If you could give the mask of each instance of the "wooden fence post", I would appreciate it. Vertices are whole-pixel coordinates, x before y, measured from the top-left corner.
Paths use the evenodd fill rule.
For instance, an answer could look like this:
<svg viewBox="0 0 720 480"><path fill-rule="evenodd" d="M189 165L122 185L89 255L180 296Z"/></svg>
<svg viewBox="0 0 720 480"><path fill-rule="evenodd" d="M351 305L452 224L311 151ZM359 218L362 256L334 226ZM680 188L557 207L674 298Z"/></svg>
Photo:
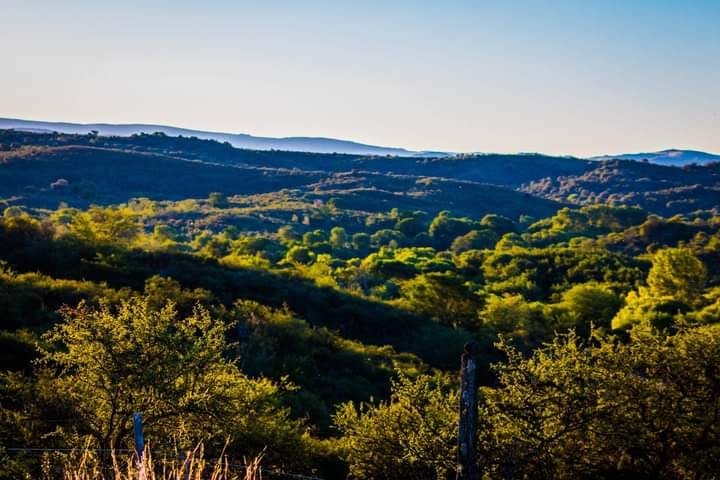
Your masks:
<svg viewBox="0 0 720 480"><path fill-rule="evenodd" d="M133 415L133 423L134 435L135 451L138 470L139 480L145 480L146 478L144 457L145 449L145 444L143 431L142 414L136 411Z"/></svg>
<svg viewBox="0 0 720 480"><path fill-rule="evenodd" d="M476 446L475 446L477 423L477 362L478 344L473 341L467 343L464 348L464 352L461 357L461 382L458 439L458 452L456 480L478 480L478 473L476 461Z"/></svg>

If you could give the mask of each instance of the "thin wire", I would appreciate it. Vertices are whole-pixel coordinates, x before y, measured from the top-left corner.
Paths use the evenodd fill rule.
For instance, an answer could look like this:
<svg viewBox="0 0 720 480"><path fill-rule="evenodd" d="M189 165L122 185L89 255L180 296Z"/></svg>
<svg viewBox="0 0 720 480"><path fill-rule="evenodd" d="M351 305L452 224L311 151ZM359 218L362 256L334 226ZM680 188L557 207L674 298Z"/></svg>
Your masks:
<svg viewBox="0 0 720 480"><path fill-rule="evenodd" d="M98 449L76 448L45 448L23 447L10 447L8 448L2 448L2 450L10 452L28 452L33 453L56 452L67 452L84 451L107 452L134 452L134 450L128 449Z"/></svg>

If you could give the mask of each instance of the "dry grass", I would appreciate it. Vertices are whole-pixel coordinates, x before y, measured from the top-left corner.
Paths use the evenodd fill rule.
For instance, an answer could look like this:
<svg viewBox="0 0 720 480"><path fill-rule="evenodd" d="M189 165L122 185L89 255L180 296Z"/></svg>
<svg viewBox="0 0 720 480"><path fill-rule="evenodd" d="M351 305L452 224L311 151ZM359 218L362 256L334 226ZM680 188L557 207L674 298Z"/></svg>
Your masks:
<svg viewBox="0 0 720 480"><path fill-rule="evenodd" d="M189 453L184 460L164 458L157 461L148 447L140 460L135 454L120 458L113 453L108 462L103 462L92 450L84 450L76 459L67 461L63 468L62 480L262 480L261 462L262 454L249 461L245 461L241 465L231 464L225 456L216 461L204 458L202 445L198 445L195 450Z"/></svg>

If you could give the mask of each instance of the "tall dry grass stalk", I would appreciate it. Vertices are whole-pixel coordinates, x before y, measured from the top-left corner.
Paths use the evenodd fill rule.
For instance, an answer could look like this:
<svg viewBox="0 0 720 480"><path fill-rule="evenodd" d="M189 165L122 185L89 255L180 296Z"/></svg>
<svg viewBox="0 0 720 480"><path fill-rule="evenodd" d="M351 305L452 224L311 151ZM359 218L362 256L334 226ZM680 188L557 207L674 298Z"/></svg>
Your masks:
<svg viewBox="0 0 720 480"><path fill-rule="evenodd" d="M64 465L62 479L67 480L262 480L262 471L261 467L262 453L250 461L246 461L241 465L235 465L230 463L224 455L217 461L209 460L204 457L202 445L198 445L193 451L188 453L183 460L165 458L158 460L153 458L151 451L148 447L140 460L134 454L121 459L113 452L108 462L103 462L92 450L84 450L76 459L69 461Z"/></svg>

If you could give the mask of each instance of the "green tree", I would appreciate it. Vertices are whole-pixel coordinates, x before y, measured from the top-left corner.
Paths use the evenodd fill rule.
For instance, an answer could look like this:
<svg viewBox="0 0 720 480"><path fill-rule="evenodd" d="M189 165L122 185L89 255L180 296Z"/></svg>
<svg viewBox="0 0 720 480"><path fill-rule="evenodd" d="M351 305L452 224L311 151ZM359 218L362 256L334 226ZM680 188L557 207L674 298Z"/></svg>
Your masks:
<svg viewBox="0 0 720 480"><path fill-rule="evenodd" d="M520 235L516 233L507 233L501 237L495 246L496 250L509 250L515 247L529 247L528 242Z"/></svg>
<svg viewBox="0 0 720 480"><path fill-rule="evenodd" d="M311 264L314 258L314 254L307 247L299 245L295 245L288 250L285 257L285 260L292 263L301 264Z"/></svg>
<svg viewBox="0 0 720 480"><path fill-rule="evenodd" d="M669 296L658 296L651 294L647 288L641 287L636 291L629 292L625 300L625 305L619 311L612 320L611 325L612 329L627 329L635 325L643 325L663 329L671 328L680 314L687 311L687 305Z"/></svg>
<svg viewBox="0 0 720 480"><path fill-rule="evenodd" d="M451 217L449 211L442 211L434 218L430 224L428 232L439 249L447 249L451 244L454 239L467 233L471 230L472 224L468 219Z"/></svg>
<svg viewBox="0 0 720 480"><path fill-rule="evenodd" d="M626 343L595 335L587 346L574 334L559 337L549 346L538 350L529 358L506 345L500 345L509 359L506 363L497 365L499 387L483 389L480 424L482 468L489 478L573 479L577 478L712 479L720 467L720 427L716 419L720 408L720 335L717 328L701 327L682 331L676 335L664 336L642 331L634 332Z"/></svg>
<svg viewBox="0 0 720 480"><path fill-rule="evenodd" d="M492 295L488 297L484 307L480 314L484 326L489 327L498 332L504 333L508 333L527 323L531 315L530 308L521 295L507 295L501 296Z"/></svg>
<svg viewBox="0 0 720 480"><path fill-rule="evenodd" d="M9 206L3 210L3 216L5 219L16 218L20 217L27 216L27 214L23 208L19 206Z"/></svg>
<svg viewBox="0 0 720 480"><path fill-rule="evenodd" d="M689 304L695 304L701 295L707 280L707 271L701 260L688 248L668 248L656 252L652 260L652 267L648 275L647 281L652 295L672 297Z"/></svg>
<svg viewBox="0 0 720 480"><path fill-rule="evenodd" d="M199 250L199 253L214 258L220 258L229 254L231 250L231 241L227 236L220 234L214 235L210 234L206 240L202 242L202 246Z"/></svg>
<svg viewBox="0 0 720 480"><path fill-rule="evenodd" d="M328 238L327 234L321 230L317 229L303 234L303 244L307 246L311 247L317 244L321 244L322 243L327 242Z"/></svg>
<svg viewBox="0 0 720 480"><path fill-rule="evenodd" d="M670 328L685 313L693 307L699 307L705 300L702 295L707 279L707 271L704 264L687 248L669 248L657 251L652 259L652 266L647 278L648 288L642 287L627 294L625 305L612 320L612 329L625 329L638 324L642 324L658 328Z"/></svg>
<svg viewBox="0 0 720 480"><path fill-rule="evenodd" d="M483 326L488 327L499 333L509 334L538 342L547 336L547 323L542 313L540 303L527 303L522 296L517 294L507 294L500 296L491 294L486 300L485 306L479 314Z"/></svg>
<svg viewBox="0 0 720 480"><path fill-rule="evenodd" d="M381 229L371 235L371 239L372 245L377 247L386 246L393 248L405 245L407 239L401 232L390 229Z"/></svg>
<svg viewBox="0 0 720 480"><path fill-rule="evenodd" d="M345 248L348 242L348 236L346 230L342 227L336 226L331 229L330 234L329 242L333 248L338 249Z"/></svg>
<svg viewBox="0 0 720 480"><path fill-rule="evenodd" d="M335 424L343 434L341 449L349 465L351 477L359 479L387 480L404 479L415 480L444 479L454 472L455 462L457 391L441 378L421 375L414 382L404 377L393 383L393 392L390 400L376 405L364 404L359 411L349 402L341 406L334 418Z"/></svg>
<svg viewBox="0 0 720 480"><path fill-rule="evenodd" d="M456 255L464 252L470 250L485 249L489 249L493 248L498 240L498 236L491 230L485 229L483 230L474 230L462 236L456 238L452 243L450 248Z"/></svg>
<svg viewBox="0 0 720 480"><path fill-rule="evenodd" d="M72 218L68 226L71 233L81 239L93 243L130 243L141 233L141 226L136 215L130 214L118 208L92 207L86 211L77 212Z"/></svg>
<svg viewBox="0 0 720 480"><path fill-rule="evenodd" d="M251 380L240 373L234 364L226 360L225 323L212 318L204 308L196 307L191 315L185 318L178 318L171 302L158 310L153 308L147 298L133 297L114 308L106 304L97 310L82 303L77 308L63 310L64 321L44 335L44 342L58 347L42 351L48 387L59 403L70 405L78 414L85 427L101 448L117 448L127 441L132 430L132 412L143 412L144 424L149 432L161 432L166 439L169 432L188 431L195 440L205 437L231 434L231 425L253 411L257 421L265 423L276 413L280 419L285 413L276 407L276 388L266 380Z"/></svg>
<svg viewBox="0 0 720 480"><path fill-rule="evenodd" d="M371 244L371 238L369 234L363 232L359 232L352 236L352 244L354 249L360 252L366 252L370 250Z"/></svg>
<svg viewBox="0 0 720 480"><path fill-rule="evenodd" d="M499 237L509 233L516 233L517 230L513 221L508 218L501 215L491 214L487 214L481 220L479 224L493 230Z"/></svg>
<svg viewBox="0 0 720 480"><path fill-rule="evenodd" d="M477 311L479 307L479 300L460 275L448 272L443 273L437 272L432 272L420 275L402 284L402 294L407 307L411 310L431 318L438 322L456 327L462 327L477 328Z"/></svg>
<svg viewBox="0 0 720 480"><path fill-rule="evenodd" d="M172 242L177 241L179 236L175 229L170 226L166 224L156 224L153 229L153 238L161 242Z"/></svg>
<svg viewBox="0 0 720 480"><path fill-rule="evenodd" d="M226 195L220 192L213 192L209 194L208 201L211 207L216 208L227 208L229 205L229 203Z"/></svg>
<svg viewBox="0 0 720 480"><path fill-rule="evenodd" d="M293 230L292 226L285 225L277 229L277 233L278 237L282 243L289 244L293 243L300 240L300 236Z"/></svg>
<svg viewBox="0 0 720 480"><path fill-rule="evenodd" d="M412 238L426 230L426 225L424 221L418 216L413 216L400 219L395 225L394 229L399 231L409 238Z"/></svg>
<svg viewBox="0 0 720 480"><path fill-rule="evenodd" d="M597 327L609 328L612 320L622 306L622 299L610 289L605 286L594 283L587 283L575 285L563 293L561 305L567 312L562 326L566 328L577 328L579 332L588 333L591 323Z"/></svg>

